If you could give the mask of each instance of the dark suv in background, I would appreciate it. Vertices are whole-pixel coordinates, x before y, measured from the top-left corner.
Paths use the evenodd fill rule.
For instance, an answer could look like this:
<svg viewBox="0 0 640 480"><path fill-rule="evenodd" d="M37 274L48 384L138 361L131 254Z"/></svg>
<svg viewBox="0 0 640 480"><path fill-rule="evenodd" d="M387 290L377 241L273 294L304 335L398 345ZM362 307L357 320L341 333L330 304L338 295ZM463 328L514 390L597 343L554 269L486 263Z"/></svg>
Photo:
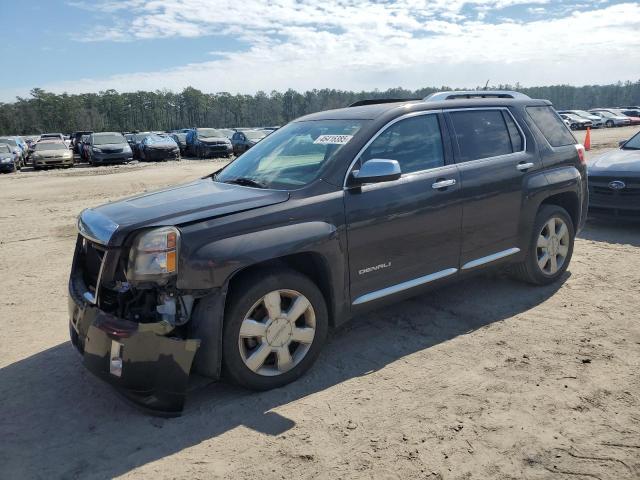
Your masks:
<svg viewBox="0 0 640 480"><path fill-rule="evenodd" d="M491 267L508 267L518 278L538 286L560 280L571 261L575 235L585 221L588 197L584 151L549 103L509 91L439 92L420 101L371 102L305 116L277 130L221 170L191 183L84 210L78 220L79 231L69 284L70 331L73 344L82 353L85 365L132 401L158 414L180 414L191 370L214 380L224 371L227 379L257 391L282 386L301 376L315 362L329 331L353 316Z"/></svg>
<svg viewBox="0 0 640 480"><path fill-rule="evenodd" d="M133 160L133 153L125 137L120 132L99 132L90 134L86 148L88 162L93 165L121 163L125 163Z"/></svg>

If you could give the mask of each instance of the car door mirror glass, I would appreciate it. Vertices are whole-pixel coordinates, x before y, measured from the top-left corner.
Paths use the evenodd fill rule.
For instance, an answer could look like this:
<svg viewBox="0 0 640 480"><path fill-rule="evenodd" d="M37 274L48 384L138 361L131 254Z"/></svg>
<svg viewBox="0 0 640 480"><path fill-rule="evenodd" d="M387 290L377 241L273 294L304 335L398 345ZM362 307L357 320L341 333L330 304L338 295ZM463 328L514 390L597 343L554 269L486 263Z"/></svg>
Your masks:
<svg viewBox="0 0 640 480"><path fill-rule="evenodd" d="M401 176L401 169L398 161L389 159L371 159L366 161L360 169L353 172L351 176L351 184L357 186L369 183L375 183L391 181L399 179Z"/></svg>

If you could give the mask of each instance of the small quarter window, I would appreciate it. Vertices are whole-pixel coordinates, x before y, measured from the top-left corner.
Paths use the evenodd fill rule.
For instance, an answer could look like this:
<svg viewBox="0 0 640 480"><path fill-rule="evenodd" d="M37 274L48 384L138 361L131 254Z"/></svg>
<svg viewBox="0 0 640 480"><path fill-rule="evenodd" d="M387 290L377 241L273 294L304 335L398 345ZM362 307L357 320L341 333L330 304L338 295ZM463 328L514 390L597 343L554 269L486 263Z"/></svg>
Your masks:
<svg viewBox="0 0 640 480"><path fill-rule="evenodd" d="M562 120L553 110L551 106L538 106L534 107L526 107L527 111L537 127L547 140L551 146L556 147L576 144L576 140Z"/></svg>
<svg viewBox="0 0 640 480"><path fill-rule="evenodd" d="M509 154L514 152L510 135L501 110L470 110L468 111L458 111L450 113L459 150L457 162L462 162Z"/></svg>
<svg viewBox="0 0 640 480"><path fill-rule="evenodd" d="M438 119L435 114L426 114L412 117L399 121L388 128L377 137L362 154L360 161L363 163L371 159L388 159L398 161L403 174L444 166L444 158L441 134Z"/></svg>

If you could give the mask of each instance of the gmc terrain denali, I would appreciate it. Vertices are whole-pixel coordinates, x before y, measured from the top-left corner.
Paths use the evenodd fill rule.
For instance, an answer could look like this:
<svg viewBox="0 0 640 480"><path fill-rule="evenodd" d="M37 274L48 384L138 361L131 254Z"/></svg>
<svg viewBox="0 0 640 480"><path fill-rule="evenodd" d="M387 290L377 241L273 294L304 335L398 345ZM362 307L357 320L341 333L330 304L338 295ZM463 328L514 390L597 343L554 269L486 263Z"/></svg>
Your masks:
<svg viewBox="0 0 640 480"><path fill-rule="evenodd" d="M488 267L507 266L520 278L538 286L558 280L569 266L576 232L584 224L588 200L584 152L549 103L514 92L439 92L421 101L363 101L346 108L307 115L280 128L220 171L191 183L84 210L77 221L79 230L69 285L70 334L88 369L117 388L128 399L152 412L173 416L181 412L191 371L216 380L223 374L230 380L257 391L282 386L301 376L316 361L329 329L357 314Z"/></svg>

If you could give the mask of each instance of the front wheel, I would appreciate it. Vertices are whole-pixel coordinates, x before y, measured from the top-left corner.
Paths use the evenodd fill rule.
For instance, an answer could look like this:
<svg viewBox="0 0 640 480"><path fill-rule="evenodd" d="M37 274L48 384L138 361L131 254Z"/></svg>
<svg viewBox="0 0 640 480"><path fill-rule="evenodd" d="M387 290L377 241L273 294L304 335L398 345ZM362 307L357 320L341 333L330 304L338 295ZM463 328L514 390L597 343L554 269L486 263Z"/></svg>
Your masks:
<svg viewBox="0 0 640 480"><path fill-rule="evenodd" d="M223 333L223 369L230 379L239 385L256 390L267 390L285 385L297 379L309 369L316 359L324 343L328 328L328 317L326 304L323 295L315 284L305 276L291 270L272 270L247 278L232 296L225 317Z"/></svg>
<svg viewBox="0 0 640 480"><path fill-rule="evenodd" d="M575 231L572 219L564 208L556 205L542 205L536 216L533 232L526 257L524 261L514 266L514 273L520 279L529 283L540 285L545 285L555 282L566 272L572 256L575 236Z"/></svg>
<svg viewBox="0 0 640 480"><path fill-rule="evenodd" d="M607 128L612 128L614 126L614 122L612 120L608 120L605 124Z"/></svg>

